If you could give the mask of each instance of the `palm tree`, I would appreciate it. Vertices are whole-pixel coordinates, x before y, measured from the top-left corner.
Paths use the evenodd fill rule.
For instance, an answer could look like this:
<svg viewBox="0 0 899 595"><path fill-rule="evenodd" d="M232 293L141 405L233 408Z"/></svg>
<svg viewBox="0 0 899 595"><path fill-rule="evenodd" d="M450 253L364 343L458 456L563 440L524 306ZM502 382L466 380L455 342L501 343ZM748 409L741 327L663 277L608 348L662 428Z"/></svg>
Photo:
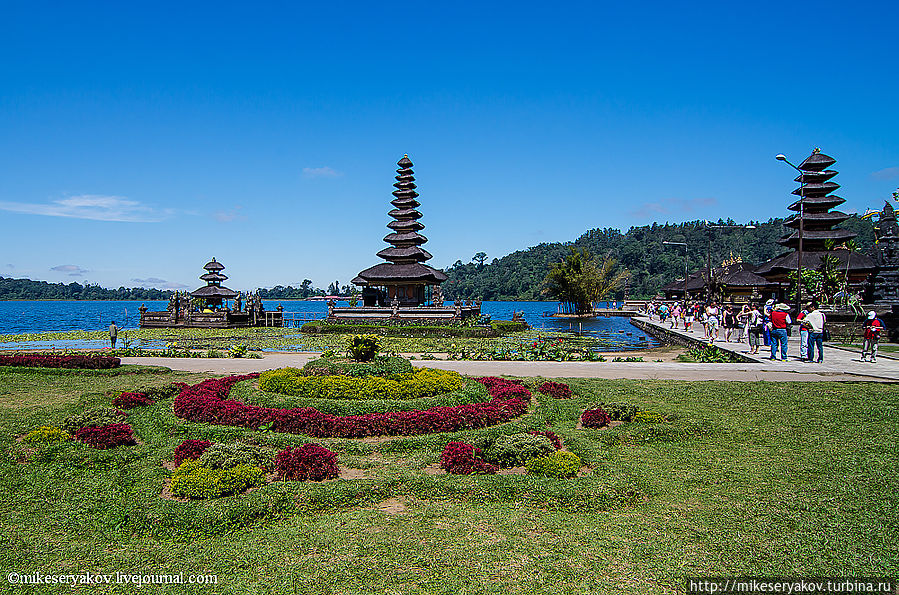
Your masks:
<svg viewBox="0 0 899 595"><path fill-rule="evenodd" d="M570 253L562 260L552 265L544 281L543 293L560 301L566 313L585 314L592 312L594 302L601 300L621 287L628 277L628 270L615 272L617 261L608 254L600 264L587 250L570 247Z"/></svg>

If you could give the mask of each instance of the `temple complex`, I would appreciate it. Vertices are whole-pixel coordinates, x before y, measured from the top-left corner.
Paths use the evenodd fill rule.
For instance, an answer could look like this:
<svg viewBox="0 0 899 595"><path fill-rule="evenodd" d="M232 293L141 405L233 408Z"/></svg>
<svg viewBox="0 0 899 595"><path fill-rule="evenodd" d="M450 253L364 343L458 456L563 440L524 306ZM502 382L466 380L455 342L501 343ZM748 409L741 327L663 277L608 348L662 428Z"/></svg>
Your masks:
<svg viewBox="0 0 899 595"><path fill-rule="evenodd" d="M222 307L223 301L233 299L239 296L237 292L221 285L221 283L229 278L221 272L225 267L214 258L203 267L207 272L199 277L202 280L206 281L207 285L196 290L190 293L190 296L203 302L203 306L201 310L212 312Z"/></svg>
<svg viewBox="0 0 899 595"><path fill-rule="evenodd" d="M784 298L790 284L789 275L797 270L801 251L801 266L805 269L818 270L822 269L822 258L826 255L833 257L835 266L846 274L850 290L862 291L867 278L875 270L875 262L866 254L839 247L857 236L852 231L835 227L850 217L846 214L832 209L845 202L843 198L832 194L841 186L831 180L839 172L828 169L836 160L817 149L797 167L801 173L794 179L801 185L792 193L800 198L787 208L796 213L785 220L784 226L792 230L777 242L790 250L760 265L755 272L779 288L780 298Z"/></svg>
<svg viewBox="0 0 899 595"><path fill-rule="evenodd" d="M887 201L879 217L878 225L875 227L876 249L875 255L877 270L871 281L871 294L872 302L877 305L887 307L899 306L899 228L894 207Z"/></svg>

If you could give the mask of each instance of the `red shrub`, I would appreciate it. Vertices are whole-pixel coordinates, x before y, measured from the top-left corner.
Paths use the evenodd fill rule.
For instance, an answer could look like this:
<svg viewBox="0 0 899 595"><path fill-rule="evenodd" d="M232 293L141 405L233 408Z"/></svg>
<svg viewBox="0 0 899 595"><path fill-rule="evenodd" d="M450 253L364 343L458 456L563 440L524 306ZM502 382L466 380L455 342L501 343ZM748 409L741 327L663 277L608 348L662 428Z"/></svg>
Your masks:
<svg viewBox="0 0 899 595"><path fill-rule="evenodd" d="M140 406L152 405L155 402L150 397L143 393L135 392L122 392L117 398L113 400L112 405L121 409L131 409Z"/></svg>
<svg viewBox="0 0 899 595"><path fill-rule="evenodd" d="M585 410L581 417L582 425L589 428L599 428L609 425L611 420L609 414L601 407L596 407L598 408Z"/></svg>
<svg viewBox="0 0 899 595"><path fill-rule="evenodd" d="M445 447L441 455L441 468L452 474L489 474L496 473L497 467L485 462L482 458L482 450L469 444L460 442L449 442Z"/></svg>
<svg viewBox="0 0 899 595"><path fill-rule="evenodd" d="M254 429L270 423L273 431L304 434L317 437L331 437L352 438L383 435L409 435L444 432L481 428L505 422L526 412L531 393L525 388L500 379L492 379L497 382L484 382L493 399L488 402L447 407L436 407L422 411L406 411L347 416L324 414L313 408L272 409L226 399L234 383L247 379L258 378L258 374L208 380L183 389L173 403L174 414L190 421L236 426Z"/></svg>
<svg viewBox="0 0 899 595"><path fill-rule="evenodd" d="M315 443L310 443L302 446L293 448L289 447L279 453L275 461L275 466L282 479L289 480L305 480L320 481L337 477L339 473L335 453Z"/></svg>
<svg viewBox="0 0 899 595"><path fill-rule="evenodd" d="M545 437L549 439L553 444L556 450L560 450L562 448L562 444L561 440L554 432L550 431L533 431L528 432L533 435L540 435Z"/></svg>
<svg viewBox="0 0 899 595"><path fill-rule="evenodd" d="M189 439L182 442L174 451L173 460L176 467L180 466L185 460L194 459L198 459L213 443L206 440L199 440Z"/></svg>
<svg viewBox="0 0 899 595"><path fill-rule="evenodd" d="M570 388L567 384L549 381L547 381L540 385L537 390L542 393L557 399L566 399L572 397L572 392Z"/></svg>
<svg viewBox="0 0 899 595"><path fill-rule="evenodd" d="M98 449L107 449L122 445L130 445L135 444L132 427L127 424L112 424L107 426L95 427L86 427L82 428L75 433L75 438L84 443Z"/></svg>
<svg viewBox="0 0 899 595"><path fill-rule="evenodd" d="M99 369L108 369L120 367L120 359L113 357L81 354L69 355L45 354L20 354L18 355L0 355L0 366L35 367L60 368Z"/></svg>

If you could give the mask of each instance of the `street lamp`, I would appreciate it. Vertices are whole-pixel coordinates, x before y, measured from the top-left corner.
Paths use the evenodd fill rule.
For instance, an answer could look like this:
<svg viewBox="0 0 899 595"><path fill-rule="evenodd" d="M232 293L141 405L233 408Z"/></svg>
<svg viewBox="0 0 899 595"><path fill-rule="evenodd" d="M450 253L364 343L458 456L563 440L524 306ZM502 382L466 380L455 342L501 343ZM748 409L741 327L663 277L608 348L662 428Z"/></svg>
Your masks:
<svg viewBox="0 0 899 595"><path fill-rule="evenodd" d="M678 245L684 247L684 269L685 273L684 284L684 306L686 309L687 303L687 284L688 276L687 253L687 243L683 242L663 241L663 244L668 245Z"/></svg>
<svg viewBox="0 0 899 595"><path fill-rule="evenodd" d="M798 167L789 161L784 154L779 154L774 157L780 161L784 162L794 168L800 175L800 199L798 237L797 262L797 279L796 302L796 313L802 312L801 304L802 282L803 233L804 223L804 191L805 183L804 172Z"/></svg>

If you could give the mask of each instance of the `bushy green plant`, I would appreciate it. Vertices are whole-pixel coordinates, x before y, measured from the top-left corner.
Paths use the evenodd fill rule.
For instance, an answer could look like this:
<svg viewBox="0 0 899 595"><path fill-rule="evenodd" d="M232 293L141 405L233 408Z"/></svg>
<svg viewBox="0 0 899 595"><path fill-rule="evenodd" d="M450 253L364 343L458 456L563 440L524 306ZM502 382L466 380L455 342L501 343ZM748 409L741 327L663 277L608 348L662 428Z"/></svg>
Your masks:
<svg viewBox="0 0 899 595"><path fill-rule="evenodd" d="M307 376L341 375L357 377L372 376L387 376L391 374L406 373L412 372L413 368L410 362L404 358L399 357L377 356L370 362L363 363L359 362L333 359L324 357L313 360L304 365L303 371Z"/></svg>
<svg viewBox="0 0 899 595"><path fill-rule="evenodd" d="M264 372L260 375L259 385L262 390L293 396L313 398L338 399L409 399L427 397L459 390L465 386L466 380L456 372L430 369L421 369L408 373L391 375L387 377L370 376L361 378L342 376L304 376L301 370L294 368L283 368L276 370Z"/></svg>
<svg viewBox="0 0 899 595"><path fill-rule="evenodd" d="M563 478L571 478L576 476L581 466L581 461L579 457L573 453L566 451L558 450L547 456L533 458L528 461L526 465L529 474L540 475L547 477L560 479Z"/></svg>
<svg viewBox="0 0 899 595"><path fill-rule="evenodd" d="M600 403L600 406L608 413L610 420L628 422L632 421L638 410L636 406L625 403L612 403L606 404Z"/></svg>
<svg viewBox="0 0 899 595"><path fill-rule="evenodd" d="M354 335L350 340L348 347L348 355L358 362L365 362L373 360L381 349L381 343L380 338L376 335L367 334L369 335Z"/></svg>
<svg viewBox="0 0 899 595"><path fill-rule="evenodd" d="M170 490L173 495L193 499L209 499L239 493L253 487L258 487L265 484L264 472L260 468L248 465L239 465L226 469L212 469L205 467L197 460L186 460L173 473L171 481Z"/></svg>
<svg viewBox="0 0 899 595"><path fill-rule="evenodd" d="M639 411L634 415L633 420L635 422L641 422L653 424L659 423L663 423L667 421L665 417L660 414L656 412L650 411Z"/></svg>
<svg viewBox="0 0 899 595"><path fill-rule="evenodd" d="M86 427L101 427L121 423L125 416L118 410L114 408L101 406L89 409L81 413L72 415L66 418L61 425L64 430L73 435L80 429Z"/></svg>
<svg viewBox="0 0 899 595"><path fill-rule="evenodd" d="M140 391L152 400L155 401L163 400L175 396L186 385L182 383L170 383L165 385L146 388Z"/></svg>
<svg viewBox="0 0 899 595"><path fill-rule="evenodd" d="M230 345L229 350L229 356L233 358L242 358L247 355L248 349L246 345L240 344Z"/></svg>
<svg viewBox="0 0 899 595"><path fill-rule="evenodd" d="M275 453L270 449L264 447L237 442L230 443L216 443L209 447L201 456L199 460L202 466L212 469L232 468L241 465L257 466L268 470Z"/></svg>
<svg viewBox="0 0 899 595"><path fill-rule="evenodd" d="M32 445L45 444L53 442L71 440L72 436L66 431L54 426L43 426L30 432L23 437L23 441Z"/></svg>
<svg viewBox="0 0 899 595"><path fill-rule="evenodd" d="M543 456L553 453L555 449L551 440L545 436L526 433L498 436L483 447L476 441L475 446L482 448L484 461L506 468L525 465L531 458Z"/></svg>

